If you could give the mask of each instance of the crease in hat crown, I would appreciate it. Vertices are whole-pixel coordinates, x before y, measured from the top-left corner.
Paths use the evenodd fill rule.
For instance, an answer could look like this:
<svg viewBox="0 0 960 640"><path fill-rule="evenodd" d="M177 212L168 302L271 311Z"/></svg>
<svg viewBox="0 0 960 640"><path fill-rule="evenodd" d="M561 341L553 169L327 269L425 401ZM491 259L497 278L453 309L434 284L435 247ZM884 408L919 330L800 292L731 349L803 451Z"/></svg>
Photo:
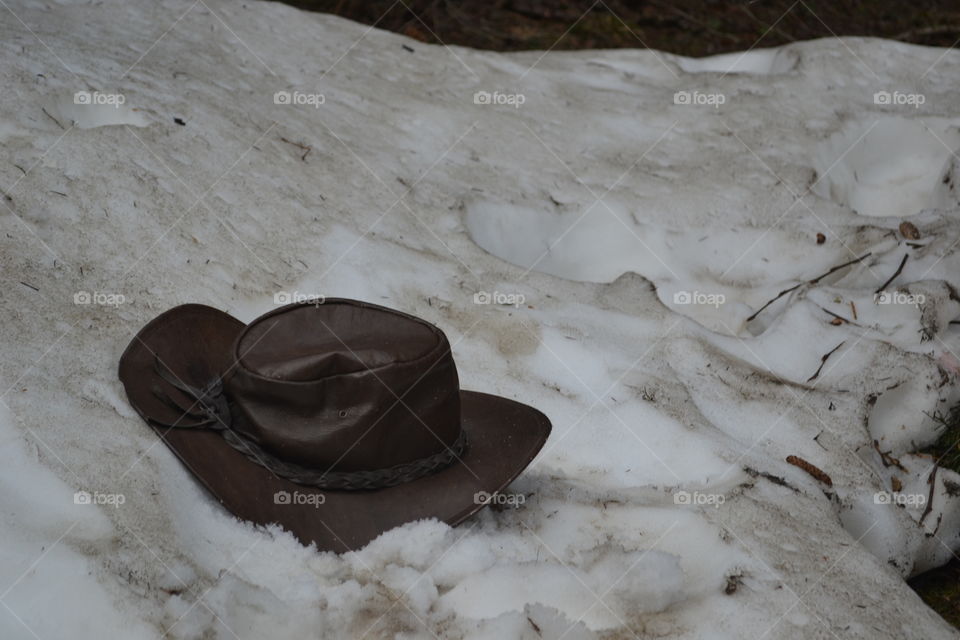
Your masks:
<svg viewBox="0 0 960 640"><path fill-rule="evenodd" d="M225 388L236 420L231 428L275 457L306 467L340 472L377 470L413 462L454 449L461 441L459 383L449 344L443 332L433 325L407 314L375 305L349 300L329 299L321 303L310 302L287 305L258 318L238 335L234 345L235 366L225 377Z"/></svg>

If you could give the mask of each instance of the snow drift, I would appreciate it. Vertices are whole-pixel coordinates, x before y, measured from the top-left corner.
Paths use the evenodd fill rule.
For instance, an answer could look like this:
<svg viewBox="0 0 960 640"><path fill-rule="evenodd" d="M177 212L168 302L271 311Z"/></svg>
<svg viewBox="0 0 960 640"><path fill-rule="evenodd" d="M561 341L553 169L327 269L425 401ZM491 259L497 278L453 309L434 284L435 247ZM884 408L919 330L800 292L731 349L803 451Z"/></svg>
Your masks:
<svg viewBox="0 0 960 640"><path fill-rule="evenodd" d="M0 109L4 334L2 359L0 628L3 637L146 638L458 637L941 638L955 635L905 584L904 578L947 561L960 542L959 478L918 451L938 438L941 416L957 402L960 209L958 52L872 40L817 41L696 61L651 51L498 54L422 44L349 22L261 2L52 3L12 2L0 27ZM202 301L246 319L305 295L353 296L415 313L441 326L451 338L463 385L532 403L550 416L555 430L540 456L512 488L514 505L485 511L455 530L435 522L409 523L342 557L305 548L280 529L256 529L222 511L128 408L115 373L118 356L139 327L173 304Z"/></svg>

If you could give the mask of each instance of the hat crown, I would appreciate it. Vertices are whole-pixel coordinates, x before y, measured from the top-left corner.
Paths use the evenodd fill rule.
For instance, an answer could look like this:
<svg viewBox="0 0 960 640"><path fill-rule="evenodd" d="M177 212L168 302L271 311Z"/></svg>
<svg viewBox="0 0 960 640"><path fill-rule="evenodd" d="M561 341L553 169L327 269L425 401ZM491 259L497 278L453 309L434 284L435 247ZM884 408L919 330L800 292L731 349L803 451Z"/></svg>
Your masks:
<svg viewBox="0 0 960 640"><path fill-rule="evenodd" d="M447 338L439 328L418 318L380 306L352 300L332 299L288 305L255 319L238 337L233 348L236 365L227 379L227 392L238 417L233 427L276 458L312 469L342 472L378 470L404 464L440 453L453 445L460 434L460 398L459 381Z"/></svg>

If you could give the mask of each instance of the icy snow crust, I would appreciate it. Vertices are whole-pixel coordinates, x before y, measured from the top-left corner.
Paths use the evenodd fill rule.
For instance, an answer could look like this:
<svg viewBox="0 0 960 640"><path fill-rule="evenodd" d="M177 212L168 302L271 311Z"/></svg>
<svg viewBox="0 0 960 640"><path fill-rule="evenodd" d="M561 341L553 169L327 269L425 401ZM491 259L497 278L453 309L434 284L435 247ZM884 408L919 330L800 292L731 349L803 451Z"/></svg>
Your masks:
<svg viewBox="0 0 960 640"><path fill-rule="evenodd" d="M253 638L442 637L497 638L944 638L956 635L905 584L902 578L945 562L959 543L958 477L913 452L938 437L935 415L957 402L958 340L957 166L960 53L873 40L818 41L697 61L646 51L499 54L425 45L345 21L266 3L106 2L91 4L15 2L0 25L3 207L4 412L0 421L1 638ZM205 302L248 320L272 308L279 292L362 298L419 314L448 332L464 386L535 404L551 417L555 430L538 459L510 490L527 498L519 508L488 509L456 530L434 522L410 523L342 557L305 548L280 529L257 529L226 514L130 410L114 371L121 351L143 323L179 302ZM123 107L74 103L76 91L122 92ZM874 103L877 91L923 93L923 105ZM274 104L278 91L323 94L323 104ZM474 103L477 91L524 95L523 105ZM677 91L725 96L721 104L674 104ZM904 496L932 495L931 507L875 499L898 488ZM877 305L874 293L895 271L910 256L888 290L899 302ZM74 504L79 489L114 504ZM906 219L921 232L909 245L898 228ZM781 291L800 284L751 320L747 319ZM89 292L93 304L74 304L77 292ZM819 280L832 267L868 256ZM823 472L790 463L792 455Z"/></svg>

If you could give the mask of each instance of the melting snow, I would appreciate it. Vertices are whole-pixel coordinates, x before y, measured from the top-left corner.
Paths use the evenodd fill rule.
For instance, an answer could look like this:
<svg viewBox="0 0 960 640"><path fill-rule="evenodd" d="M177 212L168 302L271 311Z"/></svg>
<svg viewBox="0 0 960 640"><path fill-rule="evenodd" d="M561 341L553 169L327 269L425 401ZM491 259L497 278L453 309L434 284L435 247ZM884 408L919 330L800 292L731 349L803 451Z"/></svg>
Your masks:
<svg viewBox="0 0 960 640"><path fill-rule="evenodd" d="M697 60L645 51L501 54L430 46L345 21L269 3L106 2L93 4L11 3L19 19L0 23L4 210L1 259L6 277L2 381L9 410L0 420L1 637L110 637L231 638L238 637L701 638L956 637L903 582L906 577L946 561L960 544L959 478L916 451L938 437L937 416L958 401L958 178L960 53L865 39L827 40ZM519 507L485 511L457 529L420 521L387 532L362 550L340 556L304 548L280 528L258 529L223 512L126 406L115 370L120 353L139 327L173 304L203 301L248 321L283 298L315 294L367 299L417 314L441 326L451 338L463 385L532 403L550 416L555 428L541 455L510 489L526 498ZM75 98L92 87L116 88L108 97ZM918 228L920 237L903 236L904 220Z"/></svg>

